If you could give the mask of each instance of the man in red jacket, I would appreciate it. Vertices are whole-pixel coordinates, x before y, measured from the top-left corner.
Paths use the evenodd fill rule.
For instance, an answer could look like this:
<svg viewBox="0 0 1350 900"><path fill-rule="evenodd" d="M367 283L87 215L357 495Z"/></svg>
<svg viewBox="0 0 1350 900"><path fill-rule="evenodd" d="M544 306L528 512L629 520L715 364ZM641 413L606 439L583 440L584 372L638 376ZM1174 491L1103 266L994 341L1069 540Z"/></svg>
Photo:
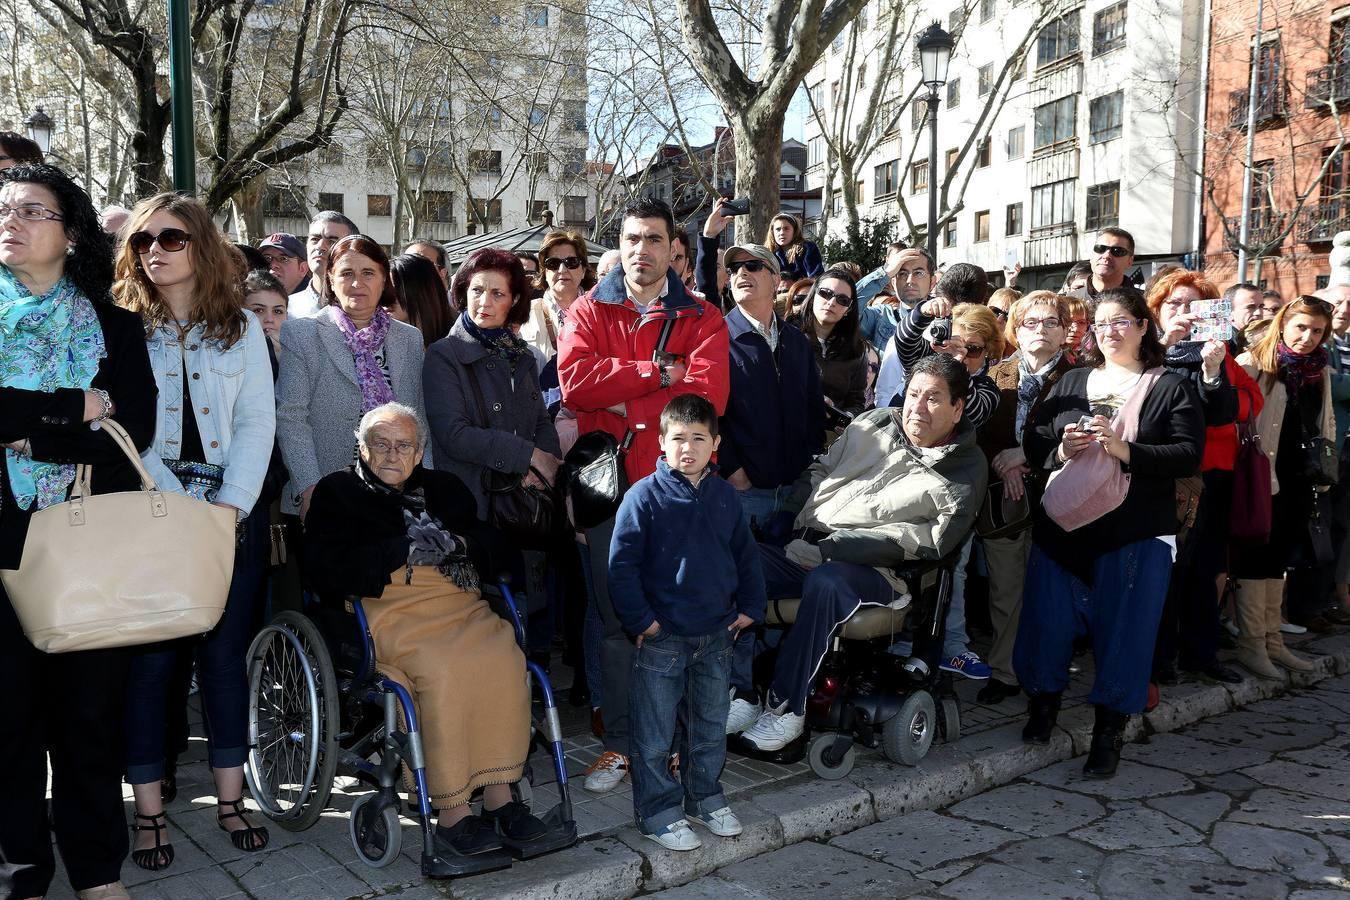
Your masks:
<svg viewBox="0 0 1350 900"><path fill-rule="evenodd" d="M678 394L695 393L711 401L719 416L724 414L729 387L728 334L719 310L688 290L670 268L675 226L671 210L664 202L646 199L626 209L620 235L621 269L612 270L590 293L573 302L558 340L558 371L563 405L577 414L579 434L602 429L623 442L631 435L624 466L630 483L654 472L659 454L659 417L666 404ZM633 652L607 594L608 559L614 522L610 520L587 531L595 597L604 627L601 651L604 752L588 772L584 787L597 794L612 790L627 776L629 751L628 684ZM664 348L656 352L661 333L669 332Z"/></svg>

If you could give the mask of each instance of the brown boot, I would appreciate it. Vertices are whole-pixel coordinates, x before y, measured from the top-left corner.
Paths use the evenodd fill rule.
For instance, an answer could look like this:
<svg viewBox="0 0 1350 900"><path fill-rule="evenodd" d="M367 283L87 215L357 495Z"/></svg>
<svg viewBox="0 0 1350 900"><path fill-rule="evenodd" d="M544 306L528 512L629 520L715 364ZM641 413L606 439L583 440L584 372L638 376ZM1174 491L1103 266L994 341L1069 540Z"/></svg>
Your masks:
<svg viewBox="0 0 1350 900"><path fill-rule="evenodd" d="M1257 676L1272 679L1279 679L1280 672L1273 666L1267 653L1266 636L1266 581L1251 579L1238 579L1234 599L1235 618L1240 630L1237 640L1237 662Z"/></svg>
<svg viewBox="0 0 1350 900"><path fill-rule="evenodd" d="M1312 663L1296 655L1286 648L1281 630L1281 611L1284 595L1284 582L1280 578L1263 581L1266 591L1265 621L1266 625L1265 643L1268 659L1294 671L1311 671L1315 668Z"/></svg>

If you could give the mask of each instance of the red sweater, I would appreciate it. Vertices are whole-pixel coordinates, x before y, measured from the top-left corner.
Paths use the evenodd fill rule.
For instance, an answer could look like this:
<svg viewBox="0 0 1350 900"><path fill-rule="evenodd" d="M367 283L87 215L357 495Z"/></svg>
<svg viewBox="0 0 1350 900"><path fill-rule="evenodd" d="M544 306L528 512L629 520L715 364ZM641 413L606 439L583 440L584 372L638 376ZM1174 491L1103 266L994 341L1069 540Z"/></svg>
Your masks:
<svg viewBox="0 0 1350 900"><path fill-rule="evenodd" d="M1214 470L1233 471L1238 448L1237 424L1207 427L1206 440L1202 463L1202 471ZM1231 353L1226 353L1223 365L1229 381L1237 391L1238 403L1237 423L1253 422L1264 405L1263 395L1256 381L1237 364Z"/></svg>

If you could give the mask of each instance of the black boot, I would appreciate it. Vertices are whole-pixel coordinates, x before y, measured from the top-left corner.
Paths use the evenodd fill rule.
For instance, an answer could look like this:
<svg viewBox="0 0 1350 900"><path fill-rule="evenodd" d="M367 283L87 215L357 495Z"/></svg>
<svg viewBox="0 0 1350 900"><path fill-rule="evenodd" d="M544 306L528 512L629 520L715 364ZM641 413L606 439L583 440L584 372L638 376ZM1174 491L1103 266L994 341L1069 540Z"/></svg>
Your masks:
<svg viewBox="0 0 1350 900"><path fill-rule="evenodd" d="M1116 773L1123 744L1123 734L1128 718L1128 714L1118 712L1103 706L1097 706L1092 741L1083 774L1091 777L1110 778Z"/></svg>
<svg viewBox="0 0 1350 900"><path fill-rule="evenodd" d="M1061 704L1061 693L1046 693L1034 694L1028 693L1028 722L1024 728L1022 737L1024 743L1047 744L1050 740Z"/></svg>

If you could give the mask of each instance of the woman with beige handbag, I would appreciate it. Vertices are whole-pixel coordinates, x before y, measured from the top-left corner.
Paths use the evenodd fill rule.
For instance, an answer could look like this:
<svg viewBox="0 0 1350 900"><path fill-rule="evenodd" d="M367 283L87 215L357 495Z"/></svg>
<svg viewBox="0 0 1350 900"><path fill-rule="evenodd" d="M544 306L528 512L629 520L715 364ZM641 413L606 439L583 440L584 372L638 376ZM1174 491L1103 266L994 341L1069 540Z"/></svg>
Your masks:
<svg viewBox="0 0 1350 900"><path fill-rule="evenodd" d="M141 482L136 471L108 431L91 427L114 412L138 449L147 448L153 438L156 390L139 317L111 303L112 246L86 193L58 169L27 164L0 172L0 438L4 458L0 470L0 569L21 569L32 514L67 501L80 464L93 465L92 494L134 491ZM130 653L120 647L45 654L26 639L6 589L0 586L0 683L5 685L0 736L0 790L4 811L0 822L0 897L42 897L54 876L52 829L73 887L80 898L127 898L119 872L128 847L121 791L125 686ZM47 808L48 764L52 774L50 823Z"/></svg>
<svg viewBox="0 0 1350 900"><path fill-rule="evenodd" d="M146 338L159 395L154 450L142 459L157 484L230 510L239 527L228 597L217 625L186 647L172 640L145 646L133 658L128 690L126 766L136 800L132 861L143 869L161 870L175 857L164 816L161 782L166 773L164 738L167 689L179 651L194 653L208 741L208 759L215 782L218 824L239 851L261 851L268 842L267 829L252 824L243 813L243 764L247 751L247 692L245 657L255 624L255 602L266 564L267 510L255 508L271 456L276 424L270 361L262 325L243 305L244 263L197 200L166 192L142 201L133 209L117 259L114 293L121 304L142 314L148 327Z"/></svg>

